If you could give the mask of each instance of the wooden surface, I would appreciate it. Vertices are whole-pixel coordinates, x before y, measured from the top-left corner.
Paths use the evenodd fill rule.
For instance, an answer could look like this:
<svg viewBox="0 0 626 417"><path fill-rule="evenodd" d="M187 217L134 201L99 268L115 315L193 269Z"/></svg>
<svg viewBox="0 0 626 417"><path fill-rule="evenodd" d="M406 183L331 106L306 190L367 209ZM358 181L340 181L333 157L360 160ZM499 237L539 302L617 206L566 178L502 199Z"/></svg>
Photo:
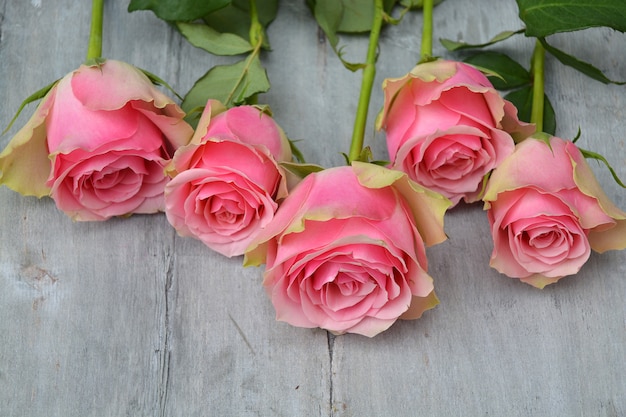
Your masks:
<svg viewBox="0 0 626 417"><path fill-rule="evenodd" d="M541 291L504 277L488 267L491 245L486 217L479 205L454 209L445 219L449 241L429 250L430 269L442 304L417 321L400 322L374 339L351 335L332 338L325 331L296 328L274 321L274 311L261 286L261 268L242 269L241 258L227 259L208 250L200 241L178 237L162 214L96 223L73 223L47 199L25 198L2 186L0 198L0 416L626 416L626 252L594 253L581 272ZM268 30L273 51L262 55L273 87L262 97L291 138L297 139L308 160L327 166L342 164L341 151L347 152L361 77L344 69L320 33L303 1L283 1L278 18ZM5 128L23 98L78 66L84 59L89 28L90 2L51 0L0 0L0 127ZM622 178L626 178L626 88L597 83L547 58L547 91L558 114L558 135L571 139L581 127L580 145L606 155ZM127 61L161 76L182 93L212 65L233 60L213 57L192 47L150 12L126 13L127 1L109 0L105 7L104 56ZM435 36L483 43L502 30L522 27L514 0L447 0L435 8ZM372 121L382 103L380 87L383 78L403 75L418 60L421 14L415 12L383 33L377 79L370 112ZM554 36L551 42L595 64L613 79L626 80L626 35L600 28L580 33ZM615 185L606 170L593 163L593 167L611 200L626 210L626 192ZM528 62L532 41L518 36L496 48ZM342 38L349 60L361 60L365 53L366 39ZM366 140L380 158L386 157L384 138L369 125ZM35 108L30 105L12 130L0 138L2 148ZM436 41L435 54L449 56Z"/></svg>

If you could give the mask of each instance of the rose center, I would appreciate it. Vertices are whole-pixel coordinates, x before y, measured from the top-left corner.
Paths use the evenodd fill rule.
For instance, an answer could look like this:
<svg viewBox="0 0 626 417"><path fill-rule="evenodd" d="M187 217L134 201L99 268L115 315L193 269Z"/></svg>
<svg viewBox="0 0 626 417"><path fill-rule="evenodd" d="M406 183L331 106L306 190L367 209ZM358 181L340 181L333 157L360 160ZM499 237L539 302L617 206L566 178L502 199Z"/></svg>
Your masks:
<svg viewBox="0 0 626 417"><path fill-rule="evenodd" d="M565 236L560 231L554 230L547 230L545 231L539 231L539 233L526 233L529 245L534 247L538 249L543 249L555 246L555 245L559 246L565 242Z"/></svg>
<svg viewBox="0 0 626 417"><path fill-rule="evenodd" d="M131 196L135 195L140 191L143 181L143 175L135 173L132 169L128 168L117 170L112 169L92 172L88 175L84 175L74 180L74 193L79 196L81 202L87 207L91 206L90 201L95 198L98 201L111 203L125 201Z"/></svg>
<svg viewBox="0 0 626 417"><path fill-rule="evenodd" d="M430 147L424 157L424 167L435 177L450 179L459 179L472 172L480 161L488 159L487 152L480 146L476 146L475 141L480 145L480 138L472 136L455 135L451 137L440 138L437 142Z"/></svg>
<svg viewBox="0 0 626 417"><path fill-rule="evenodd" d="M240 202L230 199L226 199L215 197L208 201L205 207L205 214L210 217L215 218L219 223L228 224L233 224L239 221L240 217L245 213L245 210Z"/></svg>

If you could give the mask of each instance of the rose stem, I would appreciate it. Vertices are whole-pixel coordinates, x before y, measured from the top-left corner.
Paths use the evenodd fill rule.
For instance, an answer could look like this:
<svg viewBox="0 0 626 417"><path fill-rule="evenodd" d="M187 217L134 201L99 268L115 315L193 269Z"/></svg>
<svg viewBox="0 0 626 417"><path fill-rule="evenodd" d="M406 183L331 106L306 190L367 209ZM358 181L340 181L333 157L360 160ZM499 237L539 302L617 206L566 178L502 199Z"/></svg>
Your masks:
<svg viewBox="0 0 626 417"><path fill-rule="evenodd" d="M250 0L249 3L251 22L249 32L249 40L252 45L256 45L260 42L262 42L263 31L262 26L259 21L257 6L256 0Z"/></svg>
<svg viewBox="0 0 626 417"><path fill-rule="evenodd" d="M432 56L432 49L433 27L433 0L423 0L423 24L421 44L421 62L424 62L430 60Z"/></svg>
<svg viewBox="0 0 626 417"><path fill-rule="evenodd" d="M253 62L255 58L259 56L264 40L264 35L263 28L259 21L256 0L249 0L251 22L249 32L250 43L254 48L250 53L246 59L243 70L237 80L234 86L229 93L224 103L227 107L233 107L233 100L238 89L243 84ZM256 104L258 100L258 96L256 94L246 99L247 104Z"/></svg>
<svg viewBox="0 0 626 417"><path fill-rule="evenodd" d="M90 31L87 55L86 59L89 61L101 57L102 53L102 43L103 21L103 12L104 0L92 0L91 28Z"/></svg>
<svg viewBox="0 0 626 417"><path fill-rule="evenodd" d="M249 0L251 22L249 32L249 38L251 45L254 45L254 49L251 55L253 57L259 54L261 48L263 44L264 39L264 35L263 28L259 20L257 8L257 4L256 0ZM258 95L256 94L247 99L247 104L257 104L258 100ZM247 62L246 68L248 68L250 63L252 62L252 58Z"/></svg>
<svg viewBox="0 0 626 417"><path fill-rule="evenodd" d="M536 125L536 132L543 132L544 95L544 69L545 51L541 42L537 39L533 53L531 66L533 74L533 89L532 96L531 119L530 121Z"/></svg>
<svg viewBox="0 0 626 417"><path fill-rule="evenodd" d="M374 18L370 34L368 50L363 75L359 99L357 109L349 155L349 161L351 162L359 159L363 147L364 137L367 120L370 99L376 71L375 67L377 54L378 43L384 15L383 8L383 0L375 0L375 11Z"/></svg>

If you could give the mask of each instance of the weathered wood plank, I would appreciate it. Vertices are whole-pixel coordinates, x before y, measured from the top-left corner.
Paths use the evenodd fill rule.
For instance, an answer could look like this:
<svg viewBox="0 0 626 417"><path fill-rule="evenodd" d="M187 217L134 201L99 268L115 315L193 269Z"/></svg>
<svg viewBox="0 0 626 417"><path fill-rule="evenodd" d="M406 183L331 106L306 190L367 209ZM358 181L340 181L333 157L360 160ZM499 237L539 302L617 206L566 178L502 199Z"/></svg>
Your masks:
<svg viewBox="0 0 626 417"><path fill-rule="evenodd" d="M73 224L56 210L52 202L20 197L4 188L0 190L2 232L0 281L3 290L0 298L2 345L0 356L1 409L4 415L122 415L135 408L148 415L156 405L159 340L159 330L163 328L162 315L159 311L164 292L162 278L167 265L162 257L148 256L149 247L138 240L117 239L108 233L129 229L122 222L114 221L103 227L93 224ZM89 10L39 2L3 2L0 35L0 89L3 100L1 122L4 129L22 99L42 86L65 74L83 59L85 48L83 38L88 28ZM154 251L166 250L172 239L166 228L153 226L163 220L156 218L137 218L136 232L142 229ZM2 137L3 147L9 139L7 135ZM25 121L29 115L23 115L18 123ZM138 263L133 260L146 258L146 262Z"/></svg>
<svg viewBox="0 0 626 417"><path fill-rule="evenodd" d="M328 337L324 331L299 329L273 321L274 312L260 285L261 269L241 269L241 258L229 260L211 252L198 241L178 237L162 215L137 216L100 223L74 223L57 211L52 201L22 197L2 187L0 199L0 415L100 416L311 415L557 415L614 416L626 414L626 307L626 253L594 254L580 274L540 291L508 279L487 268L491 248L484 214L479 207L458 207L445 220L449 241L429 251L430 266L442 304L417 322L401 322L372 340L356 336ZM303 2L284 2L268 34L274 50L262 56L273 86L261 99L272 107L276 118L292 139L305 139L298 144L309 160L327 166L341 164L350 139L361 74L345 70L319 32ZM24 96L75 68L84 58L90 11L87 5L69 7L60 0L0 1L0 126L5 127ZM104 56L130 62L161 76L182 93L212 65L233 59L215 58L192 47L149 12L126 13L127 1L106 2ZM580 145L608 156L621 177L626 179L626 152L623 134L626 100L624 87L600 85L549 59L547 89L556 110L561 136L573 137L580 125L583 133ZM514 1L482 0L468 9L462 1L447 0L435 9L435 36L483 42L501 30L520 28ZM595 29L582 35L556 35L552 43L596 64L614 79L626 79L626 35ZM402 75L418 60L421 14L409 14L399 26L384 29L376 85L384 78ZM380 157L386 153L382 135L373 132L372 122L383 101L377 86L374 91L366 140ZM622 208L626 208L626 194L615 185L604 168L593 166L608 195ZM527 62L532 41L519 36L498 47ZM348 60L359 60L365 52L366 39L344 38ZM31 105L8 134L0 137L0 148L29 116ZM437 43L434 53L449 56Z"/></svg>

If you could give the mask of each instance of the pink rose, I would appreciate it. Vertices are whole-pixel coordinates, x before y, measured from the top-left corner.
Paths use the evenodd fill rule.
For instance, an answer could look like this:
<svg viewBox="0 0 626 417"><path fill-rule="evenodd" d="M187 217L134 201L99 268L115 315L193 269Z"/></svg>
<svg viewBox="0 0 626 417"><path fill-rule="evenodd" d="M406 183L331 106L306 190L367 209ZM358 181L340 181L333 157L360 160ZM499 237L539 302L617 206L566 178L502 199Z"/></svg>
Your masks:
<svg viewBox="0 0 626 417"><path fill-rule="evenodd" d="M332 168L308 175L283 202L274 219L250 246L246 254L244 265L267 264L263 283L276 311L277 319L301 327L320 327L337 334L349 332L371 337L388 328L398 319L414 319L438 303L431 278L427 272L427 261L424 246L438 243L446 239L443 229L443 215L450 203L447 199L410 181L405 174L370 164L354 162L352 166Z"/></svg>
<svg viewBox="0 0 626 417"><path fill-rule="evenodd" d="M229 257L243 254L246 248L261 228L265 227L273 219L278 206L277 201L287 196L286 178L283 170L277 165L277 161L287 161L291 159L290 145L284 133L271 117L255 106L234 107L228 110L216 101L209 101L190 144L177 150L170 167L173 178L165 190L166 214L169 221L181 236L195 237L217 252Z"/></svg>
<svg viewBox="0 0 626 417"><path fill-rule="evenodd" d="M15 136L0 156L0 182L23 194L39 196L50 195L55 201L57 207L75 220L104 220L114 216L136 213L152 213L163 209L163 190L168 179L164 172L164 167L176 148L188 142L193 132L192 128L182 120L184 113L172 100L155 88L147 77L138 69L121 61L107 60L99 66L82 66L61 79L44 98L30 120Z"/></svg>
<svg viewBox="0 0 626 417"><path fill-rule="evenodd" d="M501 97L488 80L481 72L469 65L453 61L439 60L420 64L403 77L395 79L388 79L383 82L384 106L376 127L386 129L387 145L392 169L398 169L408 174L410 178L422 185L442 194L456 204L463 198L468 203L477 201L482 187L483 177L514 151L514 141L512 135L517 139L522 139L534 132L534 126L519 122L515 107Z"/></svg>
<svg viewBox="0 0 626 417"><path fill-rule="evenodd" d="M601 188L579 149L572 142L551 136L549 143L533 138L526 139L516 146L516 151L494 171L489 181L484 198L494 242L491 265L500 272L539 288L555 282L564 276L576 274L589 257L591 249L600 252L612 249L626 249L626 214L613 205Z"/></svg>

